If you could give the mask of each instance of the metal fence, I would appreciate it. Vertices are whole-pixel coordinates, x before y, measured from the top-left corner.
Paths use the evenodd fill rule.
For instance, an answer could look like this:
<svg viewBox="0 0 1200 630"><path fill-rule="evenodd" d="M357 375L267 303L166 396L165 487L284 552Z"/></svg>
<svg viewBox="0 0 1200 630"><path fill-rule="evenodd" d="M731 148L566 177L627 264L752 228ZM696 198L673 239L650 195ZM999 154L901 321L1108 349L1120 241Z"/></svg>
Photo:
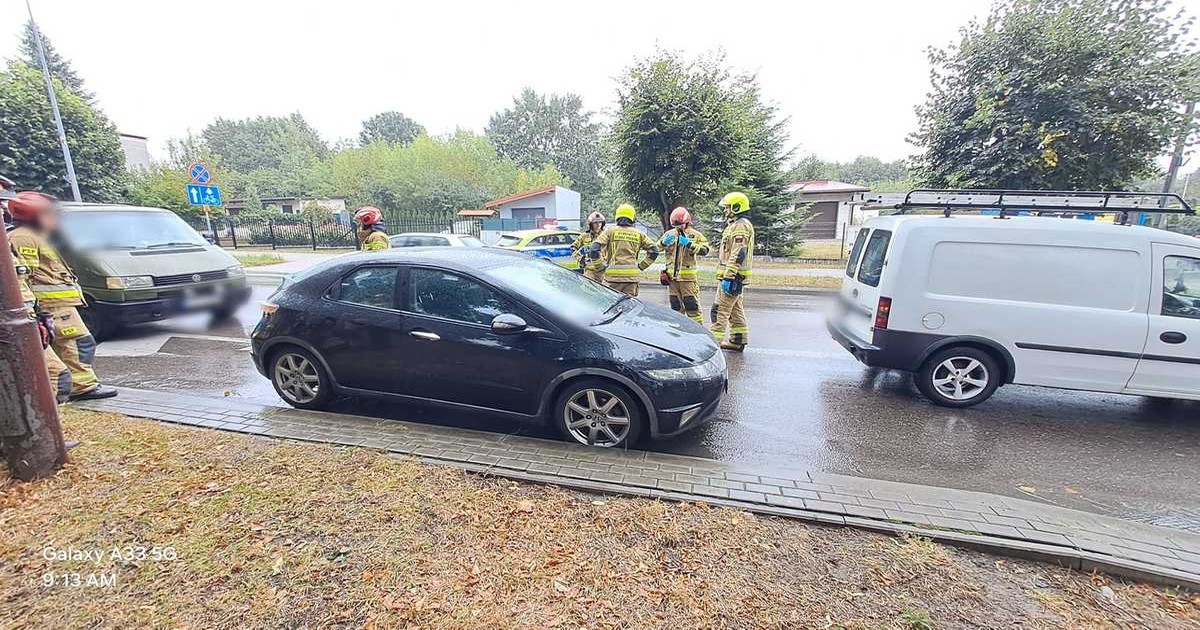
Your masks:
<svg viewBox="0 0 1200 630"><path fill-rule="evenodd" d="M191 226L205 234L217 245L236 249L255 248L266 248L356 249L358 244L353 223L348 219L340 216L321 221L313 221L297 218L240 217L236 215L212 216L211 225L202 217L187 219ZM463 220L455 218L404 217L386 225L388 234L415 232L458 234L480 236L480 224L478 220Z"/></svg>

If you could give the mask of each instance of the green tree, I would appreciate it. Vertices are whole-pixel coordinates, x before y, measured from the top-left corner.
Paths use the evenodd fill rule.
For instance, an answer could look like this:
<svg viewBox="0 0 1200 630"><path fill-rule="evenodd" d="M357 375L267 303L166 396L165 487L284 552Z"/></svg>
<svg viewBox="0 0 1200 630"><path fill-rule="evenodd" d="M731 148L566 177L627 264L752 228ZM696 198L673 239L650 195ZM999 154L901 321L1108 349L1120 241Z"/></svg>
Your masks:
<svg viewBox="0 0 1200 630"><path fill-rule="evenodd" d="M874 192L891 192L907 190L913 188L913 178L905 160L898 160L887 162L873 156L858 156L853 161L841 163L822 160L813 154L800 159L788 173L788 180L834 180L868 187Z"/></svg>
<svg viewBox="0 0 1200 630"><path fill-rule="evenodd" d="M569 179L570 183L589 202L601 192L600 153L601 126L591 121L592 113L584 109L581 97L574 94L541 96L529 88L525 88L513 101L512 106L491 116L485 132L500 154L510 159L519 167L527 169L539 169L551 163Z"/></svg>
<svg viewBox="0 0 1200 630"><path fill-rule="evenodd" d="M1049 189L1115 189L1152 170L1154 160L1182 128L1181 103L1196 96L1188 89L1195 76L1183 38L1190 23L1169 16L1170 2L1158 0L1000 0L985 21L968 23L958 44L930 52L933 85L924 105L918 107L919 127L910 138L925 151L914 162L919 179L932 186Z"/></svg>
<svg viewBox="0 0 1200 630"><path fill-rule="evenodd" d="M13 179L23 188L35 189L63 198L71 197L65 166L41 71L21 61L12 61L0 75L0 172ZM87 201L115 201L121 197L127 175L117 130L106 117L57 79L53 83L82 196Z"/></svg>
<svg viewBox="0 0 1200 630"><path fill-rule="evenodd" d="M182 168L173 168L163 165L155 165L148 169L139 169L131 173L124 200L134 205L163 208L171 210L184 217L202 216L202 209L197 206L191 206L188 202L185 191L185 185L191 181L188 175Z"/></svg>
<svg viewBox="0 0 1200 630"><path fill-rule="evenodd" d="M756 81L742 81L743 91L740 95L741 107L745 117L743 128L747 135L743 159L739 163L731 179L723 183L721 190L740 189L747 193L751 201L750 221L755 225L757 245L768 255L783 255L792 251L802 243L803 228L811 218L808 207L793 209L793 197L787 190L788 180L782 166L791 157L792 151L788 146L787 121L778 116L776 107L765 102L762 98Z"/></svg>
<svg viewBox="0 0 1200 630"><path fill-rule="evenodd" d="M661 224L667 227L670 210L680 205L691 207L714 205L720 182L728 181L746 155L748 140L745 106L733 84L738 80L724 66L722 57L711 56L689 61L674 53L659 50L655 56L637 61L619 80L617 114L613 132L616 146L615 169L623 182L629 199L638 207L657 215Z"/></svg>
<svg viewBox="0 0 1200 630"><path fill-rule="evenodd" d="M299 214L307 221L314 222L322 222L330 220L334 212L334 208L317 200L310 200L305 202Z"/></svg>
<svg viewBox="0 0 1200 630"><path fill-rule="evenodd" d="M62 81L67 88L90 104L94 104L94 95L85 89L83 79L74 71L69 62L58 53L44 31L41 31L41 38L47 61L47 66L52 76ZM22 37L19 48L20 58L32 67L40 69L40 65L35 28L33 21L26 21L22 33Z"/></svg>
<svg viewBox="0 0 1200 630"><path fill-rule="evenodd" d="M263 205L256 186L252 184L246 187L245 196L245 203L241 213L245 215L254 216L261 215L266 211Z"/></svg>
<svg viewBox="0 0 1200 630"><path fill-rule="evenodd" d="M328 196L345 196L350 207L373 205L382 208L390 225L400 226L407 218L450 219L459 209L480 208L485 201L515 192L564 182L562 176L552 165L536 170L518 168L512 161L500 156L487 138L461 130L447 137L420 136L409 145L377 143L342 151L331 158L319 195Z"/></svg>
<svg viewBox="0 0 1200 630"><path fill-rule="evenodd" d="M286 117L261 117L239 120L218 119L206 127L201 134L205 144L215 155L219 156L226 168L241 173L250 173L257 170L286 170L308 165L329 155L328 147L320 136L298 112Z"/></svg>
<svg viewBox="0 0 1200 630"><path fill-rule="evenodd" d="M387 111L375 115L363 121L359 139L362 145L380 141L403 145L411 143L416 137L425 133L424 127L402 113L395 111Z"/></svg>

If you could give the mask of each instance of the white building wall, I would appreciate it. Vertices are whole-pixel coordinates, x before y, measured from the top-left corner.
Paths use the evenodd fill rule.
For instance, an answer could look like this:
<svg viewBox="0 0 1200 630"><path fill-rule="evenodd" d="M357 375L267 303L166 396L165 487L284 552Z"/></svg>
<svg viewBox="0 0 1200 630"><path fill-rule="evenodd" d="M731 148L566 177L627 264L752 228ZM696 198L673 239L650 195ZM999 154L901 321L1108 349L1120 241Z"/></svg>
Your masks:
<svg viewBox="0 0 1200 630"><path fill-rule="evenodd" d="M148 149L147 140L141 137L121 134L118 138L125 157L125 163L127 170L147 169L151 167L152 163Z"/></svg>

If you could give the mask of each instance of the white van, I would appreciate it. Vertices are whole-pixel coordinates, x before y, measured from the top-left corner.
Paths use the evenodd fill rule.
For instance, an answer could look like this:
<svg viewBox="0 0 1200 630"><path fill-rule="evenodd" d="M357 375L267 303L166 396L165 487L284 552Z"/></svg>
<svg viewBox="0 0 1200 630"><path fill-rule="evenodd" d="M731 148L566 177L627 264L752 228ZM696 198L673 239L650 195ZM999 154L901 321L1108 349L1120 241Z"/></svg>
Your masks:
<svg viewBox="0 0 1200 630"><path fill-rule="evenodd" d="M946 210L945 216L895 215L868 220L853 244L837 308L830 313L828 327L834 338L864 364L913 372L916 385L932 402L949 407L968 407L987 400L1000 385L1007 383L1185 399L1200 399L1200 239L1147 227L1046 216L960 216Z"/></svg>

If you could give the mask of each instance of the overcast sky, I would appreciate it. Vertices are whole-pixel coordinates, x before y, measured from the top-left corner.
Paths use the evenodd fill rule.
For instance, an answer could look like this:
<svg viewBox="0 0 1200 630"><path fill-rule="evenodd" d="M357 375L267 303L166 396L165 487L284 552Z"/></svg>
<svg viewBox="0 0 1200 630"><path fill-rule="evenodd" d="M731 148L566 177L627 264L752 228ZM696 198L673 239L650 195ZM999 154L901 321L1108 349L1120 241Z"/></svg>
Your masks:
<svg viewBox="0 0 1200 630"><path fill-rule="evenodd" d="M590 110L612 111L616 78L635 57L651 54L657 46L697 53L723 46L731 66L759 73L765 94L791 119L791 138L801 154L814 153L826 159L847 160L863 153L896 160L914 152L904 138L916 126L913 110L929 87L925 47L948 45L969 19L986 15L990 0L661 1L657 0L528 1L312 2L253 0L33 0L34 14L46 34L96 94L101 107L123 132L149 136L154 157L161 157L164 140L198 130L217 117L235 118L301 112L329 141L356 136L362 119L380 111L400 110L438 134L459 127L481 131L491 113L505 107L524 85L541 92L578 92ZM0 27L0 58L14 57L25 12L24 0L0 0L5 22ZM1196 16L1200 0L1182 2Z"/></svg>

